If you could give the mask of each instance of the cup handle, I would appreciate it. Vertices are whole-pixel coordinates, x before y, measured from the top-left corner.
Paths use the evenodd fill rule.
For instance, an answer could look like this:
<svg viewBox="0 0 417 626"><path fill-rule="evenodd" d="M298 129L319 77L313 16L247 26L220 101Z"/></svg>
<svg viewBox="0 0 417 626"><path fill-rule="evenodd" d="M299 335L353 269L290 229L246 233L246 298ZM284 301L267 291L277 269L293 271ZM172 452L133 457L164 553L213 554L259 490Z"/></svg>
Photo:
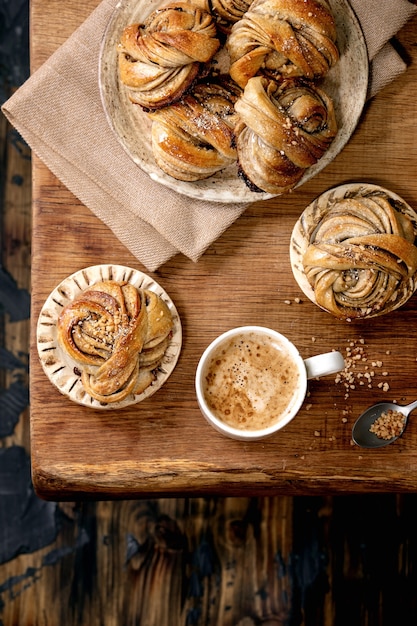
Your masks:
<svg viewBox="0 0 417 626"><path fill-rule="evenodd" d="M345 361L342 355L339 350L317 355L303 360L307 371L307 379L311 379L336 373L343 370L345 367Z"/></svg>

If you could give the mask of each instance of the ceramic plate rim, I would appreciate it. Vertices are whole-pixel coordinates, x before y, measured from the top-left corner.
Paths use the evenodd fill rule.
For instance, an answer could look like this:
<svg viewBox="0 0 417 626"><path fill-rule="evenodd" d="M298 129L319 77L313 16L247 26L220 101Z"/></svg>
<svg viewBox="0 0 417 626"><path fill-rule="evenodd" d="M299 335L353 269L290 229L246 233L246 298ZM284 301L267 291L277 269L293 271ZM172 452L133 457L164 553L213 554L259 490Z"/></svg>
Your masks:
<svg viewBox="0 0 417 626"><path fill-rule="evenodd" d="M310 301L319 306L315 300L314 291L308 281L302 268L302 258L308 244L302 234L301 223L305 218L314 208L318 202L325 201L328 197L333 196L337 198L343 199L347 193L356 192L362 189L381 192L403 205L414 219L417 225L417 212L398 194L382 186L373 183L361 182L353 182L349 183L344 183L330 188L318 196L305 208L296 222L291 233L289 250L290 262L294 278L303 293L308 297ZM379 313L367 316L368 319L382 315ZM300 239L304 245L300 245Z"/></svg>

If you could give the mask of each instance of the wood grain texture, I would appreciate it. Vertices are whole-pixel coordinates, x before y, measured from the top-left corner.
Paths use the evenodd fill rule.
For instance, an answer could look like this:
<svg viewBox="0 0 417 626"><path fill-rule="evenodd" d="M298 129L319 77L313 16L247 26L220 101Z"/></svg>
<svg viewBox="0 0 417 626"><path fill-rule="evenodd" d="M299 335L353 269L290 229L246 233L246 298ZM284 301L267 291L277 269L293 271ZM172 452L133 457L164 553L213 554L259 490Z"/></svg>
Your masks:
<svg viewBox="0 0 417 626"><path fill-rule="evenodd" d="M371 495L226 498L221 497L152 499L121 501L41 503L32 494L29 473L18 467L1 483L0 518L3 523L9 508L20 512L0 527L0 548L3 554L4 543L20 542L20 550L9 562L0 562L0 623L5 626L43 626L61 624L68 626L187 626L222 626L229 623L235 626L351 626L358 623L379 626L416 623L417 506L415 494ZM8 142L6 189L10 209L2 233L2 265L27 289L31 283L27 244L29 233L30 163L19 150L21 159L16 158L15 145ZM6 343L14 355L27 353L27 321L8 324ZM29 443L29 425L23 415L13 436L2 440L2 453ZM48 506L57 537L37 549L25 529L34 537L45 535L44 520L40 513L42 504ZM82 16L85 4L42 1L38 9L60 8L61 15L74 5ZM44 198L43 211L51 211L50 198L56 211L60 206L61 194L55 190ZM13 497L13 508L8 503L22 477L24 493ZM221 261L218 256L217 281L222 285ZM57 183L44 172L46 187ZM5 141L6 131L1 118L1 140ZM14 184L15 177L23 177L22 188ZM213 335L217 332L215 318L210 326ZM47 36L50 28L44 27L41 36ZM62 201L74 202L66 193ZM271 262L272 271L277 271L276 263ZM31 506L22 507L29 497Z"/></svg>
<svg viewBox="0 0 417 626"><path fill-rule="evenodd" d="M367 104L357 130L348 145L327 169L296 192L265 202L256 203L213 244L197 264L177 255L154 275L172 298L182 319L184 336L182 352L176 369L162 390L136 407L102 414L72 404L54 389L39 366L35 342L35 327L39 311L48 294L65 276L85 266L101 263L118 263L146 271L105 226L35 158L33 172L32 334L31 357L31 443L33 478L38 495L50 499L162 497L168 495L255 495L384 492L414 492L417 486L417 431L411 419L406 435L394 445L375 451L364 451L351 444L350 430L357 415L369 405L384 398L404 403L415 399L414 382L416 373L417 341L412 330L417 320L416 298L412 298L401 310L367 323L347 324L335 320L302 297L290 269L288 249L292 228L302 210L321 192L340 183L364 181L382 185L402 196L412 206L417 207L416 103L417 51L415 44L416 18L400 32L399 41L410 61L408 71ZM199 413L194 392L194 373L201 352L214 337L229 327L253 323L274 327L295 342L304 357L335 348L345 353L350 344L362 341L374 376L369 384L347 390L331 376L311 383L307 400L296 419L280 433L263 442L247 444L225 439L209 428ZM32 63L35 70L96 5L96 1L65 3L56 0L45 2L32 1ZM50 37L47 17L60 13L60 20ZM384 393L379 385L389 382L389 390ZM380 360L382 368L371 366Z"/></svg>

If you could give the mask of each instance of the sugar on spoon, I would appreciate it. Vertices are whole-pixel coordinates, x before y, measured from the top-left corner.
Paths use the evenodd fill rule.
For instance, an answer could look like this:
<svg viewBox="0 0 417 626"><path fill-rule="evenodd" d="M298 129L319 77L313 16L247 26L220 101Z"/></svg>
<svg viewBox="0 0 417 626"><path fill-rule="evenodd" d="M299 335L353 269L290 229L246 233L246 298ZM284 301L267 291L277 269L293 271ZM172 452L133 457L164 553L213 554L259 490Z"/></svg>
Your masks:
<svg viewBox="0 0 417 626"><path fill-rule="evenodd" d="M352 431L352 439L357 445L366 448L376 448L385 446L395 441L403 433L407 423L408 416L413 410L417 408L417 401L404 406L393 403L383 402L376 404L370 407L363 413L359 416L354 425ZM377 419L389 411L400 413L405 417L400 432L394 436L388 439L380 438L373 432L370 429Z"/></svg>

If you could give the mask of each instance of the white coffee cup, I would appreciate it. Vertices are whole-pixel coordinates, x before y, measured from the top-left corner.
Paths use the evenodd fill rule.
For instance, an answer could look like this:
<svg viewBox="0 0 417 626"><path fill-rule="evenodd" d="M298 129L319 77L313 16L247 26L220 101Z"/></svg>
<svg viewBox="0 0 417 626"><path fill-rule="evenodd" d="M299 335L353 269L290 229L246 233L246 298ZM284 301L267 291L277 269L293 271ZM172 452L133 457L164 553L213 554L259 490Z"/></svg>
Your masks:
<svg viewBox="0 0 417 626"><path fill-rule="evenodd" d="M303 359L294 344L277 331L259 326L245 326L231 329L218 337L207 347L201 357L196 370L195 385L198 404L204 417L217 431L231 438L246 441L255 441L271 435L287 425L297 414L306 396L307 380L333 374L344 369L345 363L341 352L334 351Z"/></svg>

